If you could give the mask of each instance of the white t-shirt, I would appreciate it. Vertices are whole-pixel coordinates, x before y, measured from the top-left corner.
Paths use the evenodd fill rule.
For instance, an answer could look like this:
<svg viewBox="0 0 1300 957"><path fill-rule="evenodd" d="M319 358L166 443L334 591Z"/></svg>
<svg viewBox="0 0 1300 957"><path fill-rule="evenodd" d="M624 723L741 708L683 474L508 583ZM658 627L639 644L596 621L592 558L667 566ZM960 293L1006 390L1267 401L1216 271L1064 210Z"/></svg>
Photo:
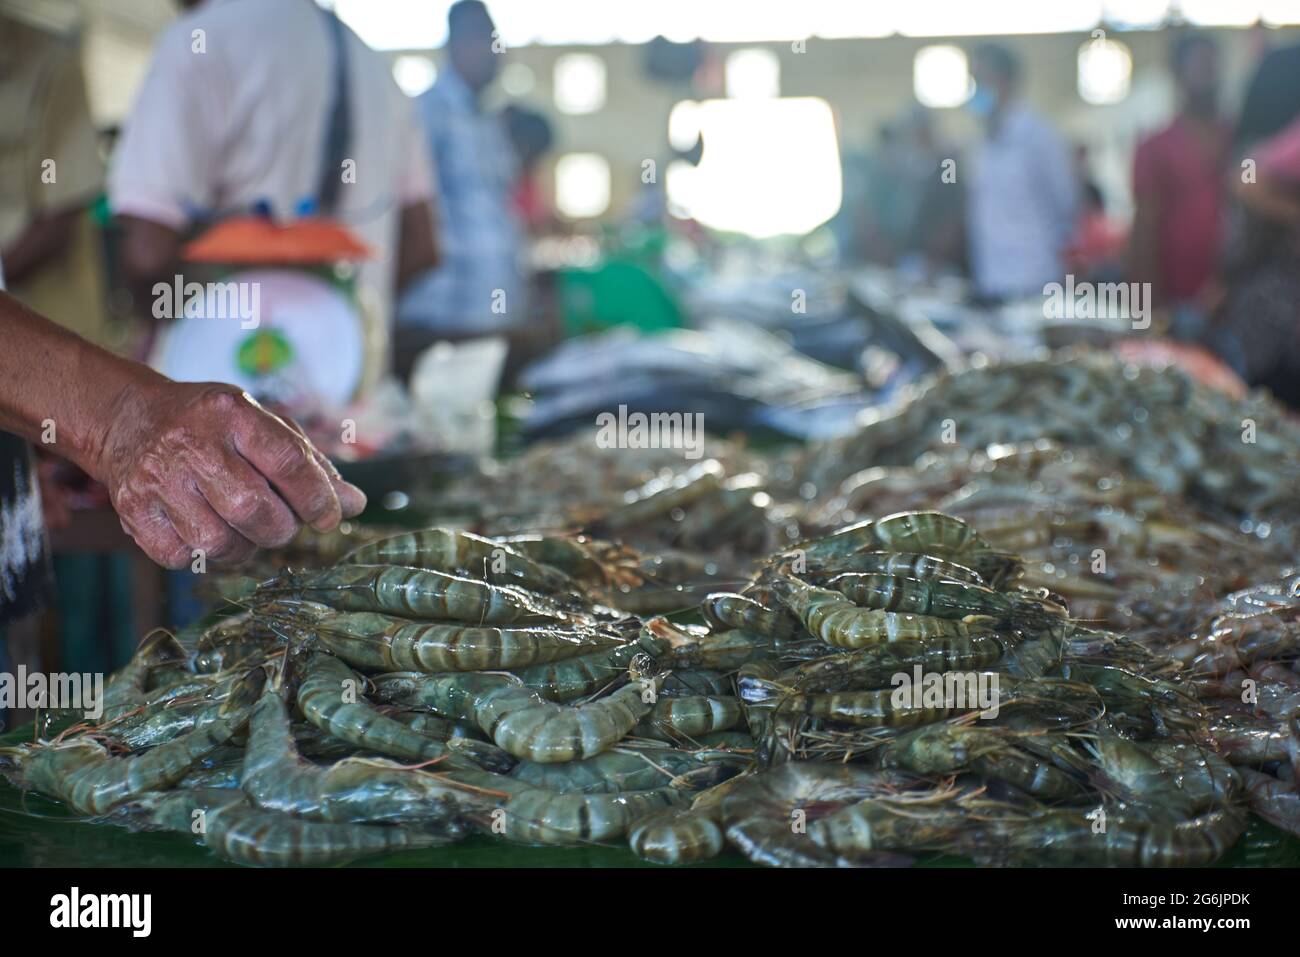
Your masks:
<svg viewBox="0 0 1300 957"><path fill-rule="evenodd" d="M968 196L968 230L972 271L977 287L983 293L1011 298L1041 295L1045 284L1061 280L1065 272L1063 253L1074 228L1078 189L1074 169L1065 141L1044 121L1018 103L1008 110L995 134L982 142L974 152Z"/></svg>
<svg viewBox="0 0 1300 957"><path fill-rule="evenodd" d="M182 230L201 217L246 214L265 201L278 221L296 218L301 203L317 194L334 83L332 42L324 13L310 0L211 0L172 23L157 40L151 64L113 159L108 184L113 212L135 216ZM387 60L345 28L351 123L347 157L355 163L355 181L342 184L335 215L375 249L378 259L361 267L360 280L375 294L386 322L391 316L400 208L432 197L432 171L427 146L416 130L412 102L395 84Z"/></svg>

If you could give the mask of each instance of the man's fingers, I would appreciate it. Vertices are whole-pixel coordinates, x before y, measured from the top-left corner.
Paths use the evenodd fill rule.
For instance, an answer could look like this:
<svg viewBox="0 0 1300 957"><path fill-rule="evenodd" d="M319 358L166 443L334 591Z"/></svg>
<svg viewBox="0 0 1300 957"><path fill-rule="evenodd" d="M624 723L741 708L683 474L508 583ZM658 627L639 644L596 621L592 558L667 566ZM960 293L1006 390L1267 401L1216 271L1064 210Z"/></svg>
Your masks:
<svg viewBox="0 0 1300 957"><path fill-rule="evenodd" d="M155 401L142 405L144 418L135 429L120 433L104 455L106 482L125 529L153 559L170 568L184 568L195 559L197 550L213 561L237 561L250 555L256 545L279 548L292 539L303 521L324 532L335 527L344 515L356 514L366 506L364 494L341 479L332 464L293 426L265 411L248 394L219 383L191 384L169 383L149 393Z"/></svg>
<svg viewBox="0 0 1300 957"><path fill-rule="evenodd" d="M225 524L196 493L194 501L176 505L163 505L145 514L129 510L120 516L122 528L153 561L170 569L179 570L190 566L196 557L196 549L201 551L204 557L218 563L235 564L246 560L256 552L257 546ZM184 533L177 530L178 523L188 530ZM215 543L215 547L207 548L202 542Z"/></svg>
<svg viewBox="0 0 1300 957"><path fill-rule="evenodd" d="M199 491L217 514L244 538L261 547L276 548L286 544L297 534L299 523L292 510L268 484L261 474L239 455L231 451L222 458L220 474L200 475L196 479Z"/></svg>
<svg viewBox="0 0 1300 957"><path fill-rule="evenodd" d="M176 532L192 551L200 550L206 559L220 561L251 553L251 544L216 513L196 487L188 486L166 497L162 506Z"/></svg>
<svg viewBox="0 0 1300 957"><path fill-rule="evenodd" d="M243 536L236 533L234 545L229 551L214 559L219 565L239 565L251 558L258 550L258 546Z"/></svg>
<svg viewBox="0 0 1300 957"><path fill-rule="evenodd" d="M286 425L260 409L249 408L233 431L234 444L237 451L278 490L281 496L301 519L322 532L336 527L342 516L342 508L330 478L314 456L307 441Z"/></svg>
<svg viewBox="0 0 1300 957"><path fill-rule="evenodd" d="M367 506L367 498L362 489L340 478L332 479L335 491L340 503L343 518L352 518L362 513Z"/></svg>
<svg viewBox="0 0 1300 957"><path fill-rule="evenodd" d="M155 563L170 569L186 568L191 559L191 551L178 534L165 514L160 510L142 514L128 510L121 510L119 516L122 528Z"/></svg>
<svg viewBox="0 0 1300 957"><path fill-rule="evenodd" d="M309 445L314 457L328 476L340 504L343 518L349 518L358 515L366 508L367 497L361 489L343 479L333 462L313 445Z"/></svg>
<svg viewBox="0 0 1300 957"><path fill-rule="evenodd" d="M303 437L316 460L328 476L338 497L344 518L351 518L363 512L367 503L367 497L361 489L343 479L334 463L310 441L305 432L294 419L286 417L278 417L288 426Z"/></svg>

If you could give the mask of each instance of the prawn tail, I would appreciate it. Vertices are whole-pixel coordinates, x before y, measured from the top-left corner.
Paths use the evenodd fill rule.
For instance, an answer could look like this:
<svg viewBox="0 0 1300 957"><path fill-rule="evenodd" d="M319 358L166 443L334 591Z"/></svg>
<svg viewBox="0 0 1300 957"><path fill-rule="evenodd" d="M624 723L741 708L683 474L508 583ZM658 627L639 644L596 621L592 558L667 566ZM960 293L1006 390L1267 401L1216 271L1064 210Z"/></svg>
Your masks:
<svg viewBox="0 0 1300 957"><path fill-rule="evenodd" d="M149 667L155 667L166 663L185 659L187 654L184 648L174 634L161 627L150 632L141 642L136 651L135 655L141 663Z"/></svg>

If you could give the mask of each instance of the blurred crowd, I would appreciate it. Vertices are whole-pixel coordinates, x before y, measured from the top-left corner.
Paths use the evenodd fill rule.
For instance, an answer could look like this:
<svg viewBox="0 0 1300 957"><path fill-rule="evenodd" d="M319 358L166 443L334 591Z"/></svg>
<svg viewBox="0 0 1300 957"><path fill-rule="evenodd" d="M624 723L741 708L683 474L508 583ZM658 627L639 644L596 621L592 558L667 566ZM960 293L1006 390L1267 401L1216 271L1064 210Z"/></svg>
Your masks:
<svg viewBox="0 0 1300 957"><path fill-rule="evenodd" d="M437 340L503 334L527 357L558 339L553 304L527 265L527 239L556 225L539 170L554 136L544 113L515 102L500 110L486 105L503 60L493 17L480 0L462 0L450 7L446 48L434 86L413 100L399 92L386 57L370 49L332 13L304 0L180 0L187 11L164 30L123 131L97 132L90 119L76 42L0 11L0 96L17 132L0 142L0 159L14 173L0 178L0 254L11 291L42 313L99 343L144 355L157 332L148 326L150 290L179 273L185 242L236 216L265 216L276 222L320 216L345 227L377 254L358 269L359 297L389 360L402 377L425 346ZM978 140L958 148L939 133L933 112L916 105L880 127L870 150L844 155L844 203L834 226L845 261L888 264L906 277L964 276L980 303L1032 298L1068 274L1078 281L1147 283L1169 334L1209 346L1249 383L1266 385L1291 403L1299 402L1296 248L1300 201L1300 47L1277 48L1261 57L1241 104L1225 103L1218 45L1209 34L1183 33L1171 40L1168 67L1179 97L1175 117L1137 144L1131 167L1132 218L1120 217L1091 174L1087 144L1071 144L1023 95L1030 78L1014 51L991 42L969 51L974 92L965 106L980 128ZM655 215L666 220L666 203L657 184Z"/></svg>
<svg viewBox="0 0 1300 957"><path fill-rule="evenodd" d="M185 242L232 218L261 215L277 223L319 217L343 225L377 255L360 267L358 279L377 317L395 316L402 360L422 341L519 329L530 314L523 239L549 221L548 202L539 187L537 161L551 145L551 127L544 115L521 104L489 110L482 101L501 64L492 17L479 0L464 0L450 8L445 61L431 90L412 100L393 81L390 60L369 48L332 13L304 0L180 0L185 11L159 36L145 79L122 129L99 134L91 122L76 35L64 36L0 8L0 98L19 128L0 142L0 159L14 172L0 180L0 255L11 292L43 314L100 343L143 354L149 342L129 341L130 320L149 319L154 285L180 272Z"/></svg>
<svg viewBox="0 0 1300 957"><path fill-rule="evenodd" d="M1108 199L1091 176L1087 145L1073 145L1022 96L1029 78L1015 53L992 42L975 47L969 60L976 89L964 107L979 121L980 138L962 149L941 140L932 113L918 106L879 129L872 151L845 159L845 205L836 224L841 251L848 260L887 264L909 277L967 276L977 300L990 303L1041 298L1047 286L1072 275L1076 281L1145 283L1168 335L1208 346L1250 385L1264 385L1291 405L1300 405L1300 110L1300 45L1271 49L1258 63L1238 108L1224 102L1219 47L1209 34L1186 33L1172 40L1168 67L1177 90L1178 110L1168 125L1142 138L1134 153L1131 172L1133 217L1129 225L1110 213Z"/></svg>

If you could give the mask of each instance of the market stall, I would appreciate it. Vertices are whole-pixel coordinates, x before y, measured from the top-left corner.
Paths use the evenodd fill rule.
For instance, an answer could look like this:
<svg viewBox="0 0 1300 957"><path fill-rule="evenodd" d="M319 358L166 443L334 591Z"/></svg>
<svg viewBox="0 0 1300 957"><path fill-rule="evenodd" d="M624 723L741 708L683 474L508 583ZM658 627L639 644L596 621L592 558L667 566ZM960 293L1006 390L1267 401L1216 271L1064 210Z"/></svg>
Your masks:
<svg viewBox="0 0 1300 957"><path fill-rule="evenodd" d="M1161 5L1148 23L1083 4L971 24L926 1L912 20L848 22L820 3L776 23L760 3L698 25L670 3L647 20L568 3L555 24L524 4L457 2L431 37L398 5L200 3L182 15L61 0L57 17L24 0L0 0L0 106L25 117L0 152L22 189L0 190L0 250L16 281L0 298L0 723L0 866L859 868L1262 868L1300 865L1300 428L1294 397L1300 49L1283 11L1185 33L1194 4ZM95 301L114 314L97 345L73 303L74 225L102 238ZM1219 46L1233 62L1234 118L1219 114ZM119 67L136 105L99 102Z"/></svg>

